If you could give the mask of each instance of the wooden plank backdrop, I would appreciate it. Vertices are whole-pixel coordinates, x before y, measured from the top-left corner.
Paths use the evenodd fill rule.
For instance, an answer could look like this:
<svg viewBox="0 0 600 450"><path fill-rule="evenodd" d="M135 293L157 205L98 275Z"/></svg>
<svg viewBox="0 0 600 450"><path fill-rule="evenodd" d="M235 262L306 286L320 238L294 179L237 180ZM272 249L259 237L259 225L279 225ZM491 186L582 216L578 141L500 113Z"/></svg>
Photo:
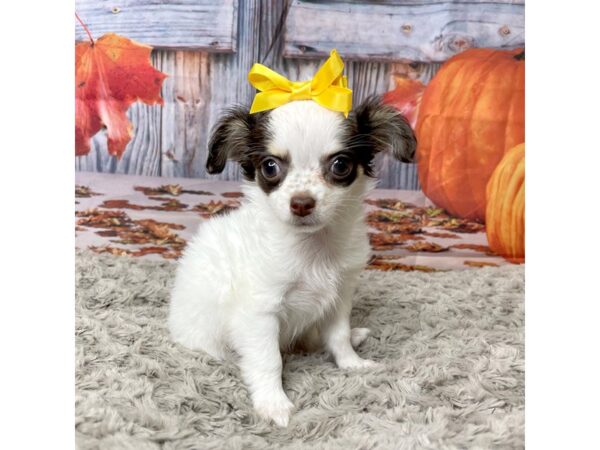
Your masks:
<svg viewBox="0 0 600 450"><path fill-rule="evenodd" d="M208 50L214 52L232 52L236 50L237 16L238 0L232 0L114 0L76 0L76 11L97 37L110 31L157 48ZM81 41L87 40L87 35L79 26L76 30L76 40Z"/></svg>
<svg viewBox="0 0 600 450"><path fill-rule="evenodd" d="M515 48L524 46L524 2L480 1L433 2L428 0L376 2L340 1L321 2L301 0L293 0L286 25L284 56L297 57L326 57L332 47L348 58L364 60L393 61L404 59L413 61L440 62L461 51L474 47Z"/></svg>
<svg viewBox="0 0 600 450"><path fill-rule="evenodd" d="M170 75L164 82L162 92L164 106L133 105L128 112L135 134L120 161L107 154L105 132L100 132L93 139L91 151L88 155L76 158L76 170L166 176L173 176L241 180L240 172L236 164L228 164L222 175L206 175L205 165L209 132L224 109L235 104L250 105L255 91L247 82L247 73L254 62L261 62L293 80L302 80L311 78L330 51L317 46L311 46L318 50L292 56L290 46L300 28L299 22L290 30L290 17L299 17L299 8L323 6L333 22L313 31L315 40L341 25L336 15L342 4L346 8L369 5L368 9L384 6L398 11L416 11L412 8L428 2L446 6L448 22L461 22L462 7L492 11L498 6L522 9L522 2L502 1L411 1L410 5L400 1L330 1L316 2L273 0L183 1L131 0L123 3L123 9L139 5L153 5L157 12L165 13L172 7L193 3L199 23L207 23L204 14L216 14L209 8L202 10L199 4L219 5L235 14L236 20L230 35L237 37L231 42L231 53L223 53L223 48L206 47L206 35L193 31L196 41L175 45L154 42L152 65ZM381 94L395 87L394 77L408 77L428 83L442 64L429 58L411 60L404 57L382 58L378 55L355 53L350 59L339 46L338 50L346 62L346 68L355 106L371 94ZM415 165L401 163L383 154L377 161L381 188L420 189ZM96 37L109 30L137 39L122 20L116 29L111 22L120 14L107 15L92 23L79 6L110 5L102 1L76 0L76 9ZM169 33L178 34L166 26L154 36L169 39ZM474 38L468 45L481 46L481 42ZM138 22L128 24L134 30L141 26ZM394 17L403 23L402 14L398 12ZM147 39L136 40L152 45ZM225 20L212 18L220 23ZM428 21L420 21L425 27ZM357 32L355 23L351 29ZM221 28L220 35L227 34ZM362 39L374 39L363 35Z"/></svg>

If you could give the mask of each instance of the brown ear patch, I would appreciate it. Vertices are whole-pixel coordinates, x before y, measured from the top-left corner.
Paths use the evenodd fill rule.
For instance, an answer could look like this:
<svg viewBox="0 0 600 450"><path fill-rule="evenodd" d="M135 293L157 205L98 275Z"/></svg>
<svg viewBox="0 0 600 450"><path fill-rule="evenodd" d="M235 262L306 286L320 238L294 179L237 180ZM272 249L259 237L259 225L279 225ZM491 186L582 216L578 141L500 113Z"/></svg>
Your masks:
<svg viewBox="0 0 600 450"><path fill-rule="evenodd" d="M372 176L372 169L370 163L375 154L384 151L391 151L395 158L403 162L413 162L417 143L414 133L408 122L399 111L389 105L383 104L379 96L373 96L368 98L356 108L350 118L350 131L347 143L348 148L352 151L360 151L369 154L369 166L364 168L367 175Z"/></svg>
<svg viewBox="0 0 600 450"><path fill-rule="evenodd" d="M236 106L226 111L213 128L208 146L208 156L206 164L207 172L211 174L221 173L224 169L228 159L239 163L245 178L253 180L255 176L255 165L253 161L258 153L266 152L266 142L268 138L268 113L249 114L246 106Z"/></svg>

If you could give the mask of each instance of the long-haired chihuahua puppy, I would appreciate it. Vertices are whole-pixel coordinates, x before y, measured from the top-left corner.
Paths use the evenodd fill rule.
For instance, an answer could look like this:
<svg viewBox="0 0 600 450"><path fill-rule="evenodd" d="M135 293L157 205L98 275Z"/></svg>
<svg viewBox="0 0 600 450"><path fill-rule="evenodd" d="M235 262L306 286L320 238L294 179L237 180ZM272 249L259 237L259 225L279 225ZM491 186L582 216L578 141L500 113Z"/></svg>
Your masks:
<svg viewBox="0 0 600 450"><path fill-rule="evenodd" d="M322 348L329 352L340 369L368 368L376 363L360 357L354 349L370 334L368 328L350 328L352 301L359 274L371 257L363 201L365 194L375 186L373 161L376 154L389 149L398 160L411 161L415 151L416 141L411 128L398 111L381 103L378 98L370 98L346 117L309 100L293 101L267 112L249 114L245 108L230 109L214 128L209 144L208 173L221 173L228 159L239 163L244 177L245 200L239 209L202 223L180 259L170 305L169 326L173 339L189 348L202 350L219 359L231 353L235 355L255 409L259 415L281 426L287 426L293 406L282 388L282 351L299 344L306 349Z"/></svg>

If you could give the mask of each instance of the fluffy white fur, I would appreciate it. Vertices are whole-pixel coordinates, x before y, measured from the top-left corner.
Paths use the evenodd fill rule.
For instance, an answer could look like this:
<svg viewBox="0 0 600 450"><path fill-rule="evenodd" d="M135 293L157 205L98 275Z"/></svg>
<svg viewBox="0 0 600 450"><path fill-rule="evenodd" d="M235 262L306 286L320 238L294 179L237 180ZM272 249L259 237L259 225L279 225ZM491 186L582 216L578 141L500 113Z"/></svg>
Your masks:
<svg viewBox="0 0 600 450"><path fill-rule="evenodd" d="M238 210L203 223L186 249L178 268L170 306L169 327L174 340L192 349L204 350L216 358L223 358L232 350L239 358L239 365L257 413L281 426L287 425L293 407L282 387L282 351L298 344L310 349L322 346L331 353L340 369L368 368L376 363L361 358L354 349L367 337L369 329L350 329L350 314L357 276L367 263L370 253L362 199L375 183L360 170L356 180L348 187L333 186L324 179L320 165L323 156L342 150L342 115L327 110L310 101L294 101L273 111L270 120L271 139L268 149L273 155L288 156L290 163L288 174L277 189L267 195L253 181L244 184L245 201ZM301 219L290 213L290 198L301 191L317 199L313 214Z"/></svg>

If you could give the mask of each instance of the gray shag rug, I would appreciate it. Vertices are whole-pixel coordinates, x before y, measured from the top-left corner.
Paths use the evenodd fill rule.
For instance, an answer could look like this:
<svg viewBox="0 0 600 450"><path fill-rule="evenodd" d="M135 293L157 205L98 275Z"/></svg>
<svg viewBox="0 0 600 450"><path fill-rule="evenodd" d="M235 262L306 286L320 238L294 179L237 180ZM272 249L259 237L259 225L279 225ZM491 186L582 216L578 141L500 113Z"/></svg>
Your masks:
<svg viewBox="0 0 600 450"><path fill-rule="evenodd" d="M286 430L266 423L254 414L245 388L233 363L219 363L200 352L192 351L171 342L165 325L169 291L174 273L174 263L141 261L126 257L101 256L80 251L77 255L76 280L76 441L79 449L257 449L278 448L319 449L524 448L524 267L510 266L438 273L364 271L352 317L353 325L372 328L372 335L359 347L358 354L385 364L378 370L355 372L337 369L325 353L285 355L284 362L284 389L297 408Z"/></svg>

